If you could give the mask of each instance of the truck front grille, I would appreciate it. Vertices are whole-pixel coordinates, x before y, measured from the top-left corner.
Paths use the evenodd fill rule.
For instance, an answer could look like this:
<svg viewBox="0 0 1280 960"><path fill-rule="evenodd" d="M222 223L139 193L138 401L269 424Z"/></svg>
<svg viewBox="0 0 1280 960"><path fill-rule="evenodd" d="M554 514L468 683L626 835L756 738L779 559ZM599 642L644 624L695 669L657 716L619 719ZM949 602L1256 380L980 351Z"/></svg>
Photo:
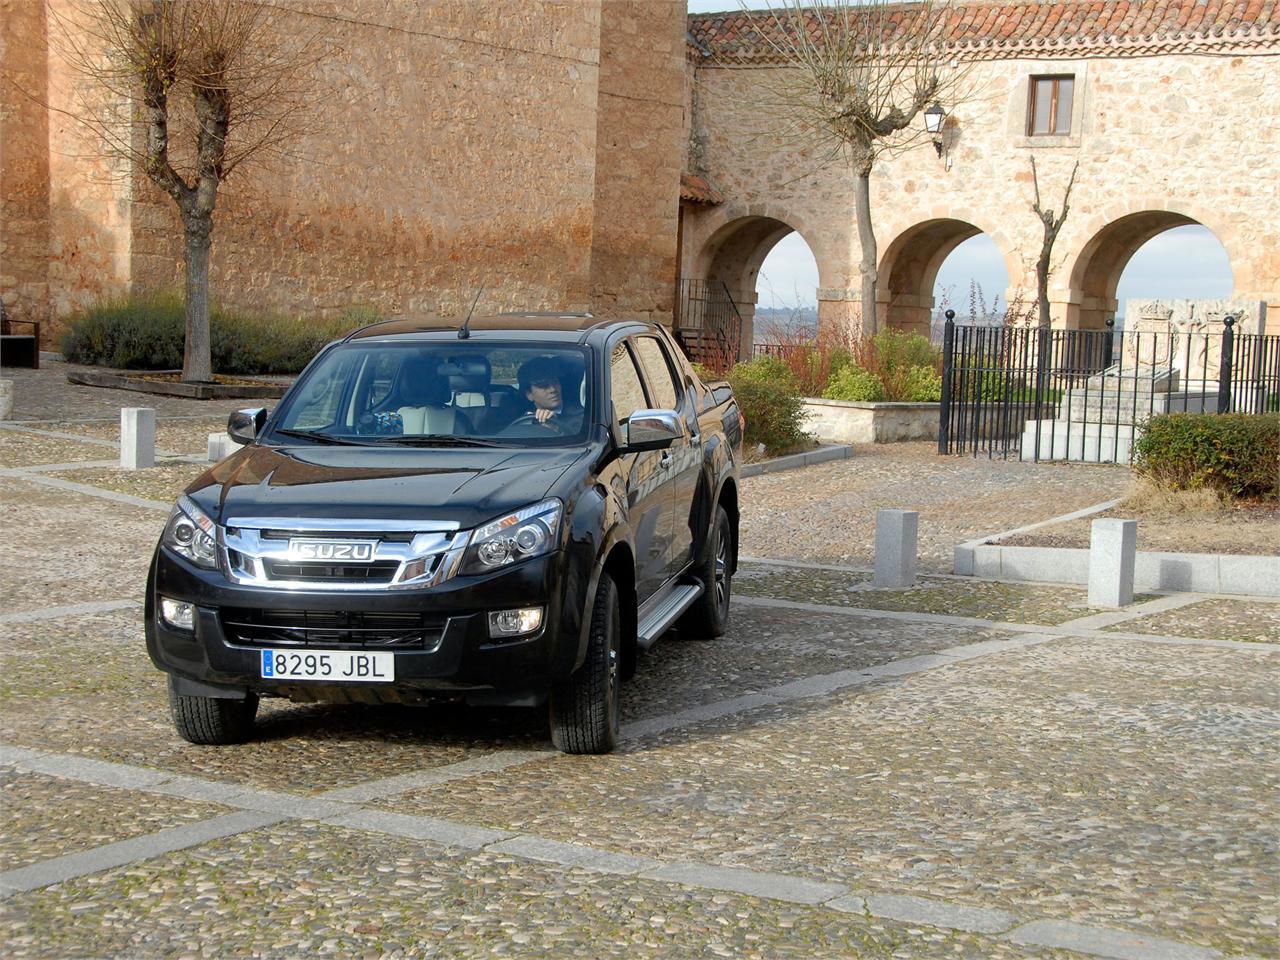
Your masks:
<svg viewBox="0 0 1280 960"><path fill-rule="evenodd" d="M434 649L441 641L446 622L445 618L418 612L281 610L239 608L224 608L220 615L224 633L231 642L250 646L269 647L282 646L367 649L371 648Z"/></svg>
<svg viewBox="0 0 1280 960"><path fill-rule="evenodd" d="M352 564L290 563L267 559L264 564L269 579L307 582L352 583L382 584L391 582L399 567L399 561L378 561L362 564Z"/></svg>

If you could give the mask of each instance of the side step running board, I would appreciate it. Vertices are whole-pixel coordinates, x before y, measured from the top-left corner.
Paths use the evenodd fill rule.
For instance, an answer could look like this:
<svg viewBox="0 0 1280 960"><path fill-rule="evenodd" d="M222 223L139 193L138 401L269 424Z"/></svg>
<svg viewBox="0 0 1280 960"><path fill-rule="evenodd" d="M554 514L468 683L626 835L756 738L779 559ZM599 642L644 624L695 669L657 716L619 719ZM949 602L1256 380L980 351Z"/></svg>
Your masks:
<svg viewBox="0 0 1280 960"><path fill-rule="evenodd" d="M637 626L638 644L641 650L648 650L703 593L705 587L700 583L677 585L650 610L643 617Z"/></svg>

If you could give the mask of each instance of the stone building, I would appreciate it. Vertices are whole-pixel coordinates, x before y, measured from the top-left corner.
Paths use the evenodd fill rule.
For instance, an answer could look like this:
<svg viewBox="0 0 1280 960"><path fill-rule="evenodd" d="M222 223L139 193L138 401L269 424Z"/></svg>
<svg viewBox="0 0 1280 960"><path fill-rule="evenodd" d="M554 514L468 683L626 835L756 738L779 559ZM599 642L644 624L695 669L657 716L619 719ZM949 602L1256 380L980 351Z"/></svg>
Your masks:
<svg viewBox="0 0 1280 960"><path fill-rule="evenodd" d="M260 168L225 182L215 212L211 282L214 298L233 304L325 315L355 304L400 316L459 315L483 283L482 309L565 309L669 318L672 313L686 72L684 4L671 0L523 0L518 4L457 0L308 0L292 4L299 30L321 29L335 55L322 66L327 87L323 131L296 147L303 161ZM181 285L181 233L174 205L129 164L104 160L76 122L78 78L58 55L57 34L74 0L0 0L0 295L13 319L55 320L105 294Z"/></svg>
<svg viewBox="0 0 1280 960"><path fill-rule="evenodd" d="M1001 299L1034 303L1042 224L1032 210L1031 155L1035 156L1047 205L1059 205L1073 164L1080 164L1069 217L1055 245L1050 293L1054 325L1097 329L1117 311L1116 287L1126 263L1143 243L1171 227L1198 222L1209 228L1227 250L1234 279L1233 299L1267 301L1273 318L1280 317L1280 14L1274 0L1169 0L1165 2L1087 1L1048 4L972 3L955 8L947 33L956 57L972 64L973 99L954 110L944 128L940 153L925 143L878 166L872 176L872 211L878 243L879 317L895 327L927 330L938 268L962 240L985 232L1001 251L1011 283ZM818 262L820 322L858 317L860 249L855 224L851 171L841 164L822 166L805 147L784 135L778 118L760 110L768 71L779 70L773 48L759 37L760 16L738 11L689 17L690 168L717 197L687 191L682 218L682 275L723 281L750 319L758 269L771 247L792 231L800 232Z"/></svg>
<svg viewBox="0 0 1280 960"><path fill-rule="evenodd" d="M326 316L353 304L400 316L459 315L483 283L483 309L570 309L671 319L678 277L724 282L750 320L758 269L774 243L796 230L818 260L820 317L827 323L858 315L859 256L850 173L823 165L781 134L781 119L761 108L758 92L765 71L780 70L742 12L685 17L683 0L429 0L298 0L290 4L301 30L322 27L337 54L327 65L326 132L299 145L300 162L259 169L226 182L217 205L211 283L222 302ZM1235 296L1280 305L1280 17L1275 0L1092 0L1038 5L974 3L956 8L950 33L956 57L972 63L977 96L949 116L940 154L926 144L878 167L872 181L883 320L908 329L928 323L937 268L962 240L985 231L1003 254L1011 282L1005 298L1031 300L1041 226L1031 209L1029 157L1035 154L1047 195L1059 197L1073 162L1081 164L1071 214L1056 246L1051 296L1056 324L1095 328L1116 310L1115 288L1127 260L1145 240L1178 224L1203 223L1223 243L1231 262ZM51 32L73 0L0 0L0 295L11 318L54 320L95 299L124 291L179 286L182 236L173 206L136 170L87 146L75 120L77 79L51 50ZM1051 84L1052 115L1030 116L1043 84Z"/></svg>

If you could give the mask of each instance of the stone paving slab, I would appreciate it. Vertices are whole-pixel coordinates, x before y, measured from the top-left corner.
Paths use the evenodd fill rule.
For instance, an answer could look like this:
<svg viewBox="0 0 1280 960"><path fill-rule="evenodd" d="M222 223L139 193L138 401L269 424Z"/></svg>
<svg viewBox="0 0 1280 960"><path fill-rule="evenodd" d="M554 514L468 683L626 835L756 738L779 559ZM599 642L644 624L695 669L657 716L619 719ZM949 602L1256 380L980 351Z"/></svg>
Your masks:
<svg viewBox="0 0 1280 960"><path fill-rule="evenodd" d="M209 467L209 463L170 462L143 470L127 470L108 468L81 469L57 471L45 475L56 477L77 483L92 486L162 503L173 503L190 483L198 477Z"/></svg>
<svg viewBox="0 0 1280 960"><path fill-rule="evenodd" d="M235 955L266 957L329 956L508 956L603 957L888 958L1016 960L1057 954L980 935L921 928L847 912L665 882L553 866L491 851L476 854L450 853L431 843L364 834L327 826L289 822L0 901L0 936L9 957Z"/></svg>
<svg viewBox="0 0 1280 960"><path fill-rule="evenodd" d="M155 804L152 799L136 791L89 785L49 776L0 769L0 868L2 872L80 851L226 813L231 808L210 803Z"/></svg>
<svg viewBox="0 0 1280 960"><path fill-rule="evenodd" d="M592 845L628 855L664 858L672 850L710 865L741 866L911 896L1122 929L1239 952L1275 952L1275 916L1263 906L1275 900L1280 787L1272 740L1280 724L1280 659L1261 651L1063 639L986 659L963 662L821 702L776 705L637 742L608 757L566 757L469 781L465 791L422 790L384 801L386 807L405 811L448 805L454 819L571 842L589 835Z"/></svg>
<svg viewBox="0 0 1280 960"><path fill-rule="evenodd" d="M259 711L259 738L246 745L221 748L197 747L179 739L170 720L164 675L154 668L146 653L139 610L76 618L69 622L41 621L0 625L6 639L0 654L0 712L5 718L5 739L15 745L56 750L95 758L297 793L315 793L477 758L497 749L535 752L546 747L545 714L514 710L298 705L278 700L264 700Z"/></svg>
<svg viewBox="0 0 1280 960"><path fill-rule="evenodd" d="M1236 641L1280 643L1280 603L1239 599L1213 598L1166 612L1127 621L1108 628L1110 632L1147 633Z"/></svg>
<svg viewBox="0 0 1280 960"><path fill-rule="evenodd" d="M167 518L163 512L119 503L107 503L93 496L52 488L12 476L0 480L0 526L4 543L0 553L0 590L6 614L52 606L143 597L152 551Z"/></svg>
<svg viewBox="0 0 1280 960"><path fill-rule="evenodd" d="M1040 584L1028 585L922 576L917 587L910 589L874 589L869 575L835 570L773 566L763 563L743 563L733 588L743 596L778 598L800 602L821 603L880 610L944 614L1034 624L1057 625L1090 613L1086 592L1083 588Z"/></svg>
<svg viewBox="0 0 1280 960"><path fill-rule="evenodd" d="M622 688L623 722L664 715L694 706L740 696L805 677L877 665L957 645L988 640L988 632L976 629L864 619L735 603L727 635L713 640L685 640L671 634L641 658L636 676Z"/></svg>

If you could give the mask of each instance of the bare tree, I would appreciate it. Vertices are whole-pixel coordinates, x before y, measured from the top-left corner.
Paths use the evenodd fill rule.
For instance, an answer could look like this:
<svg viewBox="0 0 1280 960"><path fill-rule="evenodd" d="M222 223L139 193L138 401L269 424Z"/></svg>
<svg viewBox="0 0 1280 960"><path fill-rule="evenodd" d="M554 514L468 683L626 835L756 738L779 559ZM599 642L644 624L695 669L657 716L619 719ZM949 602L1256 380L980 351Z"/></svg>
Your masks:
<svg viewBox="0 0 1280 960"><path fill-rule="evenodd" d="M1048 293L1048 285L1052 269L1051 260L1052 249L1059 233L1068 215L1070 198L1079 165L1078 160L1074 165L1063 196L1061 213L1057 214L1053 208L1045 208L1042 204L1035 158L1030 157L1035 197L1032 208L1042 222L1044 229L1041 250L1036 263L1038 320L1039 327L1048 327L1051 323Z"/></svg>
<svg viewBox="0 0 1280 960"><path fill-rule="evenodd" d="M326 51L318 34L308 34L288 12L258 0L85 0L65 13L51 12L53 46L84 81L71 116L87 126L104 152L143 172L175 202L184 230L186 322L183 380L211 381L209 270L215 207L220 185L243 165L285 157L290 146L315 128L315 67Z"/></svg>
<svg viewBox="0 0 1280 960"><path fill-rule="evenodd" d="M833 0L817 8L800 0L785 0L767 13L746 11L757 36L749 40L767 45L774 59L785 67L766 79L767 97L787 121L794 140L826 146L828 158L844 158L855 175L855 211L861 251L860 286L863 322L873 334L877 329L876 302L878 252L871 211L870 176L879 159L905 151L929 136L920 115L935 103L948 113L969 97L969 67L956 59L946 40L952 11L948 0L927 0L907 4L885 0Z"/></svg>

